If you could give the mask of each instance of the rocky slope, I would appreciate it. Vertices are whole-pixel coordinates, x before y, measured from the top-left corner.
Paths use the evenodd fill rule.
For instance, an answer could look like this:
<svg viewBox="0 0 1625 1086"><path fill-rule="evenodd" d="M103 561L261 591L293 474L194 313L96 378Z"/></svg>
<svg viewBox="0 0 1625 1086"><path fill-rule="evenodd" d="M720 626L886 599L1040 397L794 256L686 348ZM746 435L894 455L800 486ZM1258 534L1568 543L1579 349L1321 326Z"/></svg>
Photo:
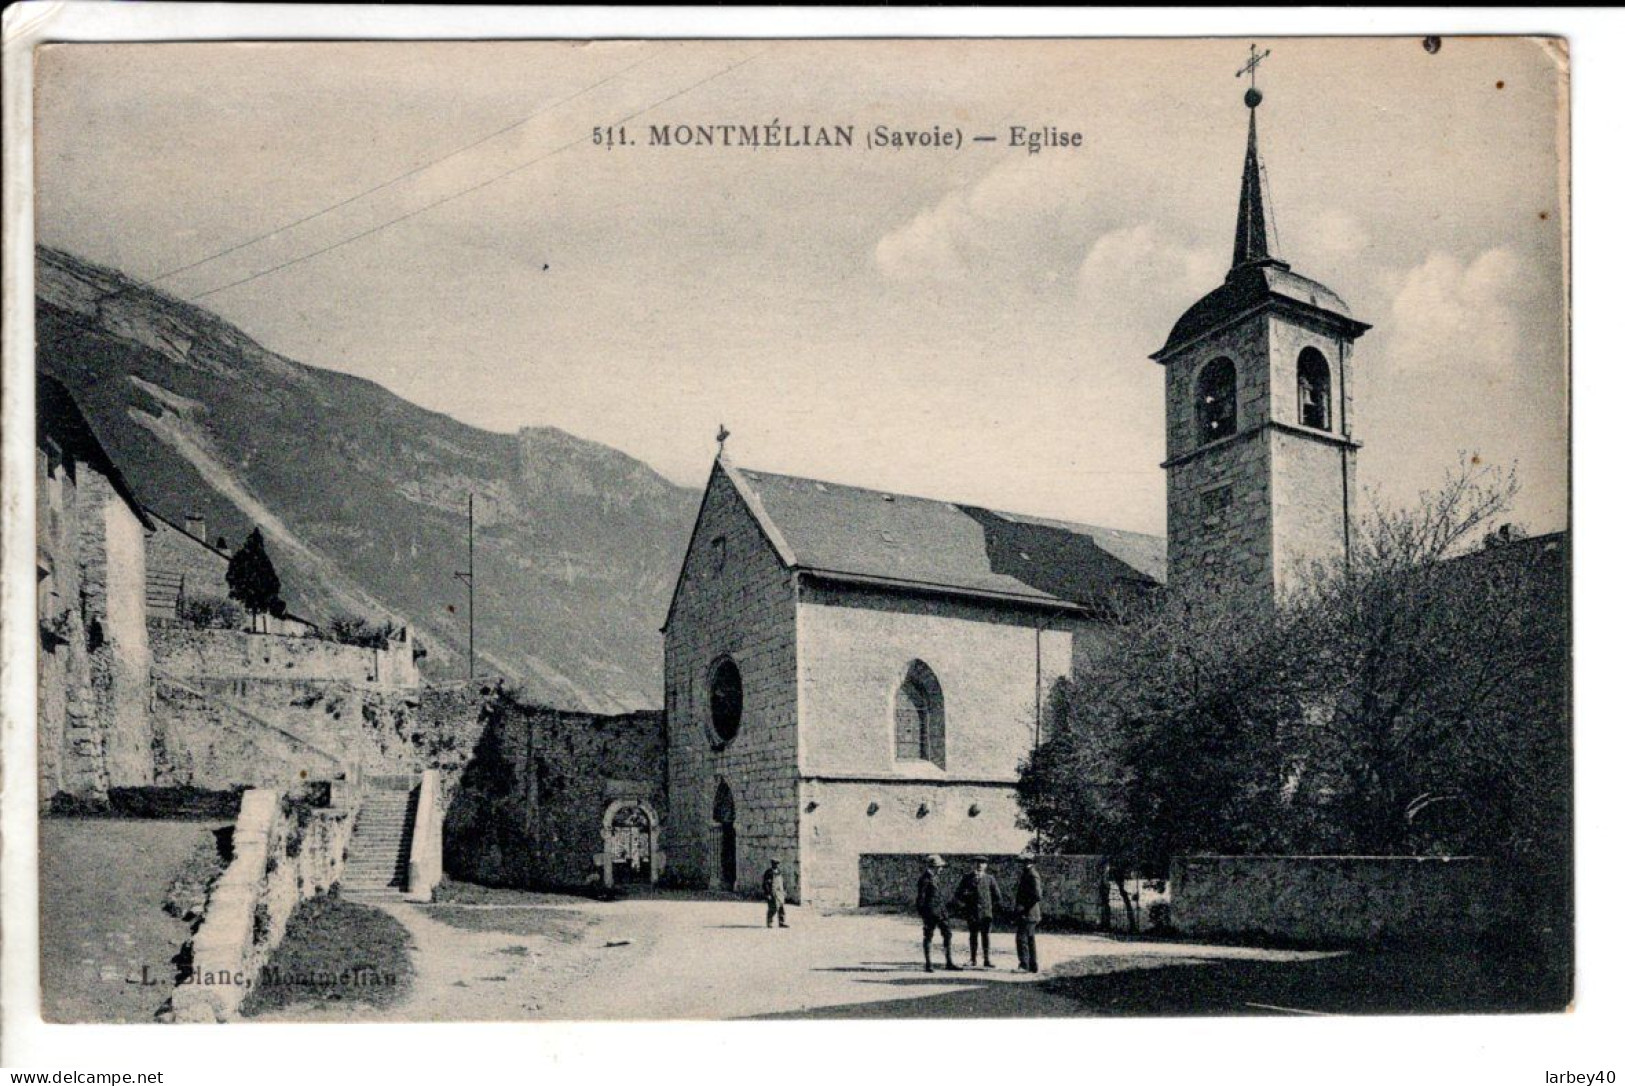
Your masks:
<svg viewBox="0 0 1625 1086"><path fill-rule="evenodd" d="M467 498L475 493L477 653L480 671L506 675L540 703L618 712L661 704L659 627L699 497L627 455L551 428L492 434L410 404L372 382L298 363L267 350L220 317L60 251L42 248L37 253L38 365L66 382L143 501L178 524L188 513L206 516L209 534L238 545L253 525L262 528L293 611L319 622L339 612L412 621L430 654L425 666L431 676L466 674L465 590L453 573L466 567Z"/></svg>

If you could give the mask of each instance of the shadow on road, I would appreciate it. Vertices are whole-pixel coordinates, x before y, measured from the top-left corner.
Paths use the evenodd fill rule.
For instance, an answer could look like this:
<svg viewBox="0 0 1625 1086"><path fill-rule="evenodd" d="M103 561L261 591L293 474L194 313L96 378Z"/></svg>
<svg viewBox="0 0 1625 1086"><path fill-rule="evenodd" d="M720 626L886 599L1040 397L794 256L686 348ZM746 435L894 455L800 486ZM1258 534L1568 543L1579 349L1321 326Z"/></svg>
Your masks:
<svg viewBox="0 0 1625 1086"><path fill-rule="evenodd" d="M1136 957L1132 959L1081 959L1062 965L1061 974L1034 981L996 970L896 977L861 982L895 987L898 999L812 1009L763 1018L808 1018L1143 1016L1346 1014L1447 1014L1550 1013L1562 1011L1570 1000L1569 970L1561 963L1459 952L1443 953L1394 951L1359 951L1309 960L1275 961ZM915 967L865 963L831 971L876 972ZM926 995L915 990L948 986L955 990ZM1080 967L1093 971L1066 975L1066 969Z"/></svg>

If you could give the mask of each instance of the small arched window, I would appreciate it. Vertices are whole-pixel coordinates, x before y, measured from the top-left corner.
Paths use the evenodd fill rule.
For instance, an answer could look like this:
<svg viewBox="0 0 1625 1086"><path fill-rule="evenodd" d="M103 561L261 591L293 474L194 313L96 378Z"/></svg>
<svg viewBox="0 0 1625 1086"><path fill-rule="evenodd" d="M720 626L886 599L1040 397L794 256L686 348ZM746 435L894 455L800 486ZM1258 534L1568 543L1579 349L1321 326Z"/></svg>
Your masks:
<svg viewBox="0 0 1625 1086"><path fill-rule="evenodd" d="M742 679L738 667L731 658L724 657L713 666L709 686L709 721L711 730L718 745L725 745L738 734L742 717L743 697Z"/></svg>
<svg viewBox="0 0 1625 1086"><path fill-rule="evenodd" d="M1218 358L1207 364L1200 373L1197 384L1195 404L1199 443L1205 443L1233 435L1236 431L1236 372L1234 364L1227 358Z"/></svg>
<svg viewBox="0 0 1625 1086"><path fill-rule="evenodd" d="M1302 350L1298 360L1299 421L1302 426L1325 431L1331 431L1331 395L1329 366L1324 356L1313 347Z"/></svg>
<svg viewBox="0 0 1625 1086"><path fill-rule="evenodd" d="M911 665L894 699L895 750L897 761L929 761L941 767L945 767L945 727L941 686L931 669L922 662L916 660Z"/></svg>

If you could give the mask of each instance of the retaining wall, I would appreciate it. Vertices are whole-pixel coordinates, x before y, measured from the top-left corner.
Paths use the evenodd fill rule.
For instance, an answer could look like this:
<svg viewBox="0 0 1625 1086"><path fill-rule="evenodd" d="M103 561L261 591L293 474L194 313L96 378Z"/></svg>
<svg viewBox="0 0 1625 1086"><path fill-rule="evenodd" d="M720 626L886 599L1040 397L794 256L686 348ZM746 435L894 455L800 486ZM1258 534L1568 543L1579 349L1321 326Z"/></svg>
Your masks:
<svg viewBox="0 0 1625 1086"><path fill-rule="evenodd" d="M266 961L282 940L289 918L299 903L327 891L342 876L344 851L353 823L353 811L341 809L311 809L283 803L281 794L268 788L246 791L233 834L233 859L210 892L203 919L191 942L191 972L178 985L171 1004L177 1022L212 1022L233 1020Z"/></svg>
<svg viewBox="0 0 1625 1086"><path fill-rule="evenodd" d="M1176 856L1171 867L1171 921L1175 929L1185 935L1257 938L1307 943L1339 944L1454 939L1479 935L1514 919L1516 901L1489 861L1480 858L1308 856Z"/></svg>

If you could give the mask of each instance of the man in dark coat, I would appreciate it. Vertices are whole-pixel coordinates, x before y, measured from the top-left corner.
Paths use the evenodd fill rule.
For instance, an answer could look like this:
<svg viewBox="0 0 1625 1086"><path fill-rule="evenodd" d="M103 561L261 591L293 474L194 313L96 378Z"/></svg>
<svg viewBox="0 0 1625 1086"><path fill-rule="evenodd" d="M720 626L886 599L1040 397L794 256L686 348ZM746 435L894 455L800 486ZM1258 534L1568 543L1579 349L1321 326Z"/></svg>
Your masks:
<svg viewBox="0 0 1625 1086"><path fill-rule="evenodd" d="M992 924L998 912L1003 909L1005 903L1000 887L988 871L988 861L984 855L974 859L974 870L963 877L956 891L956 899L966 920L969 931L972 967L976 964L977 950L979 943L981 948L982 964L985 968L991 968L989 957L989 943Z"/></svg>
<svg viewBox="0 0 1625 1086"><path fill-rule="evenodd" d="M771 860L762 880L762 891L767 903L767 926L772 928L776 915L779 927L784 928L788 927L785 916L785 906L787 894L785 880L780 867L780 861L776 858Z"/></svg>
<svg viewBox="0 0 1625 1086"><path fill-rule="evenodd" d="M926 972L934 972L931 951L933 934L940 931L947 970L959 971L952 958L952 937L949 923L947 903L938 883L938 874L945 863L940 856L933 855L926 858L923 871L917 884L916 908L923 925L923 944Z"/></svg>
<svg viewBox="0 0 1625 1086"><path fill-rule="evenodd" d="M1023 868L1015 895L1015 904L1017 912L1016 927L1016 943L1019 962L1018 969L1036 973L1039 969L1036 941L1036 931L1041 918L1041 908L1043 895L1042 880L1036 865L1036 858L1030 855L1023 858Z"/></svg>

